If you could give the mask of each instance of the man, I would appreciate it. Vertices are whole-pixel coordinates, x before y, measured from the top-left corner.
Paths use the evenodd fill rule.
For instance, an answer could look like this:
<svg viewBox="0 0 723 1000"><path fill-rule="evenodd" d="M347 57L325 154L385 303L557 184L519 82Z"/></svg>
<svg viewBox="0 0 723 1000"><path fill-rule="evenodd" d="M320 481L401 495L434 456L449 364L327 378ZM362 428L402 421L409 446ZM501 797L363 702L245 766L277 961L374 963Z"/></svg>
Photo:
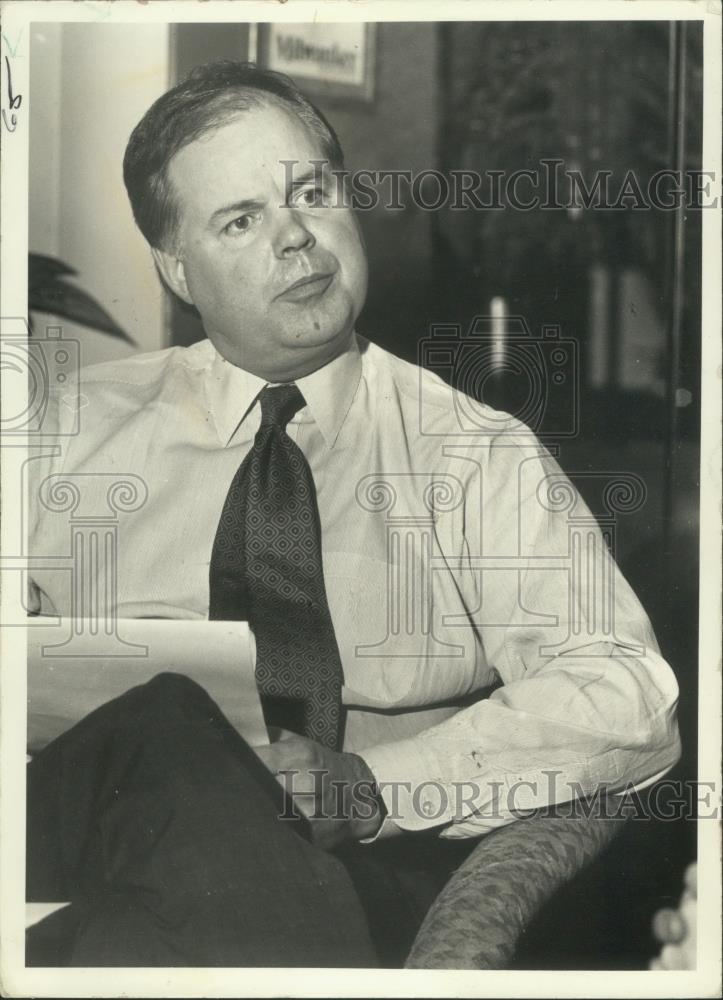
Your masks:
<svg viewBox="0 0 723 1000"><path fill-rule="evenodd" d="M654 780L677 760L676 686L637 600L610 561L598 530L587 521L588 577L570 572L568 519L557 494L569 485L554 461L522 424L451 392L439 379L389 355L354 331L366 295L366 258L358 223L339 189L342 153L331 126L285 78L239 63L203 66L154 104L129 139L123 171L133 210L166 286L200 313L208 340L85 370L81 378L83 430L56 459L34 464L38 483L111 472L142 475L149 493L142 508L120 520L113 612L120 616L247 620L250 652L274 741L252 752L202 690L183 678L163 677L106 705L48 747L30 765L29 882L32 898L71 898L70 964L371 964L391 961L382 946L397 924L402 953L430 900L419 874L448 873L474 838L514 819L518 811ZM34 572L33 611L70 613L71 580L49 567ZM33 553L62 552L68 517L44 509L30 528ZM601 619L595 603L600 587L614 604ZM60 427L72 417L55 399ZM474 411L473 433L459 414ZM98 574L109 555L95 552ZM590 516L577 497L576 516Z"/></svg>

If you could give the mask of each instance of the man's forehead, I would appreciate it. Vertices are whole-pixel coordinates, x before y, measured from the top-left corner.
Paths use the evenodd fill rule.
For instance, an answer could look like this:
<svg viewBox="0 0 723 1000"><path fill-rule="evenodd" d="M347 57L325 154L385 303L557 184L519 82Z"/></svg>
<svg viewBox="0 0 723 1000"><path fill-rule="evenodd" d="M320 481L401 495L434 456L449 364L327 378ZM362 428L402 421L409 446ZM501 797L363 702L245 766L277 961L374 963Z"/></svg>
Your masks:
<svg viewBox="0 0 723 1000"><path fill-rule="evenodd" d="M230 114L221 122L186 145L174 156L169 165L169 177L178 190L200 188L209 181L224 185L227 181L268 177L283 186L288 174L288 161L296 161L298 165L293 174L324 158L319 137L290 111L277 106L261 106Z"/></svg>

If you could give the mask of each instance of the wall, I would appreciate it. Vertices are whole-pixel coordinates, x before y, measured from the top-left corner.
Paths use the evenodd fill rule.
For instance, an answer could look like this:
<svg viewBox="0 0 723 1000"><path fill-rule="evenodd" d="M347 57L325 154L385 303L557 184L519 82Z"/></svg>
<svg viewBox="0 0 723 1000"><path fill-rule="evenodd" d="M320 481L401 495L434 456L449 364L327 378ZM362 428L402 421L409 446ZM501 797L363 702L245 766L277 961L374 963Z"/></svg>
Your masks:
<svg viewBox="0 0 723 1000"><path fill-rule="evenodd" d="M380 23L377 28L376 96L372 105L321 105L340 137L349 170L411 170L413 175L438 167L438 26L433 23ZM361 331L394 352L414 359L418 340L426 334L432 315L432 214L412 205L406 185L401 187L404 211L389 211L381 203L376 209L359 213L369 253L370 289L367 305L358 325ZM388 183L381 188L381 194L388 194Z"/></svg>
<svg viewBox="0 0 723 1000"><path fill-rule="evenodd" d="M163 295L145 243L134 224L122 180L122 156L130 132L150 103L167 88L169 68L168 24L42 24L32 25L30 94L31 98L29 250L56 256L78 271L76 282L96 298L137 343L136 349L101 333L43 316L36 317L36 330L40 335L46 322L62 322L64 335L81 341L81 362L85 364L165 346Z"/></svg>

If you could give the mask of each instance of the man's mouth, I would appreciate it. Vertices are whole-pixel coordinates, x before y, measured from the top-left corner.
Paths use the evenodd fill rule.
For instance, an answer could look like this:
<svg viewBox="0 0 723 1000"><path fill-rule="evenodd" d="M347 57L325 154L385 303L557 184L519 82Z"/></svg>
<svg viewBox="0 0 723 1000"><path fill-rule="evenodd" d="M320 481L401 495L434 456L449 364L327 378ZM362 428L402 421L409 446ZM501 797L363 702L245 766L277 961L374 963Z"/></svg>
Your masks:
<svg viewBox="0 0 723 1000"><path fill-rule="evenodd" d="M325 293L334 278L334 273L314 273L297 281L284 290L278 297L281 301L300 302L319 297Z"/></svg>

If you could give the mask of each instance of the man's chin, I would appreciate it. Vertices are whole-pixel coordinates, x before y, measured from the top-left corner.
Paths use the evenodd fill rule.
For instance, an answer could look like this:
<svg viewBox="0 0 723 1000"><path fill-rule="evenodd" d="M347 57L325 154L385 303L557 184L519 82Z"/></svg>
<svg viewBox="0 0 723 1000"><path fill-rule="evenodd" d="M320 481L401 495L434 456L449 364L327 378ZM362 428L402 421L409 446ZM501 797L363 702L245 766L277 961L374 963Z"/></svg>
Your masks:
<svg viewBox="0 0 723 1000"><path fill-rule="evenodd" d="M328 349L333 351L339 344L346 345L354 327L354 316L351 308L346 304L335 303L335 308L316 309L285 317L279 328L280 336L278 341L288 348L324 351Z"/></svg>
<svg viewBox="0 0 723 1000"><path fill-rule="evenodd" d="M332 326L317 320L270 330L266 343L276 345L274 350L264 350L264 356L252 361L243 343L210 337L219 353L231 363L271 381L291 381L309 374L329 363L346 350L352 338L354 326L351 315L343 326Z"/></svg>
<svg viewBox="0 0 723 1000"><path fill-rule="evenodd" d="M288 381L305 376L329 363L345 351L350 343L354 327L326 334L322 331L295 331L292 336L284 338L285 358L279 357L279 370L284 369L284 377L279 381Z"/></svg>
<svg viewBox="0 0 723 1000"><path fill-rule="evenodd" d="M310 363L317 361L315 368L333 359L346 349L352 336L353 327L346 327L342 330L327 334L323 331L297 331L292 338L287 340L285 345L300 361L303 359Z"/></svg>
<svg viewBox="0 0 723 1000"><path fill-rule="evenodd" d="M340 328L331 328L324 324L318 322L315 326L306 324L292 329L285 333L283 339L284 347L323 351L327 348L333 349L335 345L346 343L351 333L351 326L345 325Z"/></svg>

